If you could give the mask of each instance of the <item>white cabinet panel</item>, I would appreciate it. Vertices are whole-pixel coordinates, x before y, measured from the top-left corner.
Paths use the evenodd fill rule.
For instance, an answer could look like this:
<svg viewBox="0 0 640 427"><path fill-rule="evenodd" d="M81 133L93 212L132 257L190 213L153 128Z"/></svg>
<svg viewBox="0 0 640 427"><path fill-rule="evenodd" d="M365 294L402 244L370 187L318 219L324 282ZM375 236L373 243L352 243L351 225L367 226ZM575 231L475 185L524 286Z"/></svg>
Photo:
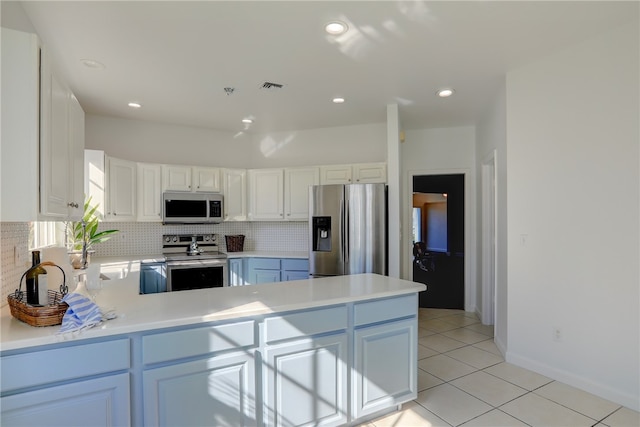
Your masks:
<svg viewBox="0 0 640 427"><path fill-rule="evenodd" d="M162 209L161 166L156 164L137 163L137 221L162 221Z"/></svg>
<svg viewBox="0 0 640 427"><path fill-rule="evenodd" d="M359 329L354 332L354 364L352 374L353 418L359 418L410 400L417 396L417 319L412 319Z"/></svg>
<svg viewBox="0 0 640 427"><path fill-rule="evenodd" d="M69 219L76 220L81 220L84 212L84 183L85 179L84 174L84 157L85 135L85 114L79 102L75 96L71 94L69 102L69 124L70 164L70 186L71 195L70 200L75 201L69 208Z"/></svg>
<svg viewBox="0 0 640 427"><path fill-rule="evenodd" d="M329 166L323 166L320 168L321 174L321 185L336 184L350 184L352 181L352 169L351 165L331 165Z"/></svg>
<svg viewBox="0 0 640 427"><path fill-rule="evenodd" d="M193 183L193 190L197 192L221 192L220 174L220 170L216 168L210 168L194 167L192 171Z"/></svg>
<svg viewBox="0 0 640 427"><path fill-rule="evenodd" d="M284 177L282 169L254 169L248 171L249 181L249 220L280 220L284 219L283 205L284 199L284 190L283 181Z"/></svg>
<svg viewBox="0 0 640 427"><path fill-rule="evenodd" d="M47 218L78 219L82 216L84 199L83 194L84 172L83 164L84 148L84 112L66 84L55 71L47 50L43 48L41 58L40 137L40 213Z"/></svg>
<svg viewBox="0 0 640 427"><path fill-rule="evenodd" d="M187 166L176 166L162 165L162 187L163 191L191 191L191 167Z"/></svg>
<svg viewBox="0 0 640 427"><path fill-rule="evenodd" d="M308 186L319 184L319 169L315 167L307 168L275 169L259 169L249 170L249 220L291 220L304 221L308 220Z"/></svg>
<svg viewBox="0 0 640 427"><path fill-rule="evenodd" d="M106 220L117 221L135 221L136 217L136 183L137 167L135 162L128 161L114 158L109 158L108 179L109 184L108 189L109 200Z"/></svg>
<svg viewBox="0 0 640 427"><path fill-rule="evenodd" d="M386 168L386 163L372 163L370 164L357 164L353 165L353 175L355 183L386 183L387 179Z"/></svg>
<svg viewBox="0 0 640 427"><path fill-rule="evenodd" d="M148 370L143 373L144 417L146 426L227 426L232 427L257 425L256 412L255 361L251 350L217 357Z"/></svg>
<svg viewBox="0 0 640 427"><path fill-rule="evenodd" d="M347 367L348 341L346 333L294 341L267 347L265 351L265 360L269 368L264 370L264 377L265 426L335 426L344 424L348 421L347 410Z"/></svg>
<svg viewBox="0 0 640 427"><path fill-rule="evenodd" d="M124 373L116 375L72 383L14 395L1 398L2 415L0 424L8 426L127 426L131 425L130 412L129 374Z"/></svg>
<svg viewBox="0 0 640 427"><path fill-rule="evenodd" d="M223 169L223 179L224 211L224 221L246 221L247 217L247 169Z"/></svg>
<svg viewBox="0 0 640 427"><path fill-rule="evenodd" d="M220 169L216 168L198 167L175 165L162 165L162 191L176 191L199 192L220 192L221 188L220 179Z"/></svg>
<svg viewBox="0 0 640 427"><path fill-rule="evenodd" d="M309 199L308 194L310 186L319 184L320 180L319 168L314 167L308 168L297 168L285 169L285 194L284 196L286 220L300 220L304 221L308 220L308 213Z"/></svg>
<svg viewBox="0 0 640 427"><path fill-rule="evenodd" d="M341 184L364 183L386 183L386 163L362 163L364 164L342 165L329 165L321 167L321 184Z"/></svg>
<svg viewBox="0 0 640 427"><path fill-rule="evenodd" d="M39 211L39 162L39 61L40 53L38 37L35 35L2 27L0 40L1 70L0 125L2 142L0 162L1 188L0 218L4 222L12 221L17 222L37 221Z"/></svg>

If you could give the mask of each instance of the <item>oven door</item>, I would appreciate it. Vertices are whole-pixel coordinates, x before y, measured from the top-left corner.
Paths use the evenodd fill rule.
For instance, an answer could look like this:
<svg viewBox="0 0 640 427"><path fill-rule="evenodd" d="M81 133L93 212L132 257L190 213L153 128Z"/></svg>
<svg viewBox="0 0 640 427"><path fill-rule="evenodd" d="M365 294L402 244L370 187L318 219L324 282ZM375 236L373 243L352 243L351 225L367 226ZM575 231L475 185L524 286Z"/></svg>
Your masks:
<svg viewBox="0 0 640 427"><path fill-rule="evenodd" d="M174 291L211 288L227 286L228 282L227 263L227 259L208 259L204 260L191 260L167 261L167 292Z"/></svg>

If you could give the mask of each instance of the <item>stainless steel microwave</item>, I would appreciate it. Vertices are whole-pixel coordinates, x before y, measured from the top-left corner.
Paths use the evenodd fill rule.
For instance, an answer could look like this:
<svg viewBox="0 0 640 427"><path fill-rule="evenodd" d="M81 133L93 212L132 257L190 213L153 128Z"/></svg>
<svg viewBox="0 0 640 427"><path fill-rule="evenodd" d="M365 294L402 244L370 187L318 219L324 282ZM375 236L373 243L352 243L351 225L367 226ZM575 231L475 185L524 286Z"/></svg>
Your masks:
<svg viewBox="0 0 640 427"><path fill-rule="evenodd" d="M163 223L168 224L187 224L218 223L223 221L223 196L218 193L199 193L177 192L163 192Z"/></svg>

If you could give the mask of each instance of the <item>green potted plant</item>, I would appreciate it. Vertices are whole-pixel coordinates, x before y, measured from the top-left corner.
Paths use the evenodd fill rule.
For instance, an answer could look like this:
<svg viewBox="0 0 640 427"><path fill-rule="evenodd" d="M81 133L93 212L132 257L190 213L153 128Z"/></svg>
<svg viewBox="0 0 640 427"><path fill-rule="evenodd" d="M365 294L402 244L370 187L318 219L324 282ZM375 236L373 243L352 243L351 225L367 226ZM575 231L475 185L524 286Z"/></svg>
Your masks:
<svg viewBox="0 0 640 427"><path fill-rule="evenodd" d="M110 230L98 231L99 224L99 220L95 213L98 207L98 204L91 206L91 196L84 203L83 217L81 221L72 221L66 223L66 233L67 247L69 252L72 265L75 268L84 268L82 257L83 247L86 251L87 263L90 254L95 252L92 245L109 240L114 234L119 232L119 230Z"/></svg>

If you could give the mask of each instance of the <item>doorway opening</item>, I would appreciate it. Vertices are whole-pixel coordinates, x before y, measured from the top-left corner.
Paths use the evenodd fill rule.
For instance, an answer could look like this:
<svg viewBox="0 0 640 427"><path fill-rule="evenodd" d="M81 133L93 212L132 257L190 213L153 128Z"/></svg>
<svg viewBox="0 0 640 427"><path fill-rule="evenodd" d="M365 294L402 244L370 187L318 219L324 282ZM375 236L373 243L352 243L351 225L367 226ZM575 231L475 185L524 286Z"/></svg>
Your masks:
<svg viewBox="0 0 640 427"><path fill-rule="evenodd" d="M464 217L465 213L464 174L453 174L449 175L425 175L413 177L413 280L427 285L427 290L420 293L419 302L420 307L437 308L464 309L465 271L465 236Z"/></svg>

